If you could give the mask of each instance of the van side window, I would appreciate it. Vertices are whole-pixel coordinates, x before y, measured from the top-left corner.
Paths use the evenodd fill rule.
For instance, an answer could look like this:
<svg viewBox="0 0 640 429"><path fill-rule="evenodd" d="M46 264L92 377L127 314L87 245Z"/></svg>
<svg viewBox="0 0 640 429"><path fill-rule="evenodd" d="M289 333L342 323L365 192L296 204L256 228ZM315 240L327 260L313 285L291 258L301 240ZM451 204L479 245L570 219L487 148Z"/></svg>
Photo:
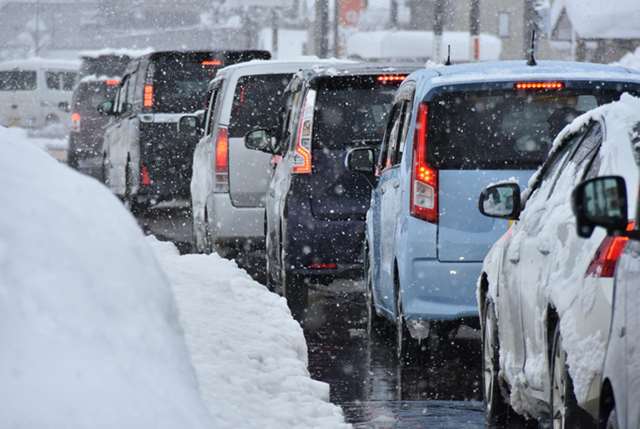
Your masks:
<svg viewBox="0 0 640 429"><path fill-rule="evenodd" d="M213 131L214 117L215 107L217 100L219 92L220 87L216 87L218 88L213 89L209 100L207 115L206 134L211 135Z"/></svg>
<svg viewBox="0 0 640 429"><path fill-rule="evenodd" d="M48 89L59 91L72 91L74 88L76 83L77 73L73 72L61 72L45 71L45 78L46 84Z"/></svg>
<svg viewBox="0 0 640 429"><path fill-rule="evenodd" d="M121 115L125 113L124 108L127 99L127 95L130 79L129 81L130 75L124 77L121 83L115 102L115 106L114 110L116 114Z"/></svg>
<svg viewBox="0 0 640 429"><path fill-rule="evenodd" d="M390 160L389 155L394 145L394 140L397 140L399 125L398 118L401 116L403 103L397 103L392 106L386 128L385 135L382 142L378 165L376 169L378 174L389 166Z"/></svg>

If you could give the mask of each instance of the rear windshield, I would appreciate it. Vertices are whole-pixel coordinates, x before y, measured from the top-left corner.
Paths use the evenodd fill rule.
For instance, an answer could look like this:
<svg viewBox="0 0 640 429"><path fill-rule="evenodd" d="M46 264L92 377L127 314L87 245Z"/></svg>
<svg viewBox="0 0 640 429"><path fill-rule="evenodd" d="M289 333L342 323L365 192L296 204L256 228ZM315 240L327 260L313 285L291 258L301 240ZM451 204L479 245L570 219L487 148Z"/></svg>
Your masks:
<svg viewBox="0 0 640 429"><path fill-rule="evenodd" d="M36 71L0 71L0 91L24 91L35 90L37 85L36 75Z"/></svg>
<svg viewBox="0 0 640 429"><path fill-rule="evenodd" d="M377 80L377 76L366 76L364 77L345 77L325 79L319 84L314 117L314 149L345 150L355 146L366 144L376 144L381 142L384 134L387 117L394 94L400 82L390 82L382 83Z"/></svg>
<svg viewBox="0 0 640 429"><path fill-rule="evenodd" d="M194 112L204 108L205 96L209 82L215 77L218 69L222 67L219 61L215 62L201 56L186 56L166 57L156 60L154 78L154 107L156 112L175 113L183 113Z"/></svg>
<svg viewBox="0 0 640 429"><path fill-rule="evenodd" d="M602 91L585 89L548 93L517 92L512 90L478 91L459 93L443 93L435 97L429 104L428 160L433 167L443 169L536 169L545 159L557 134L577 116L602 104L617 100L621 93L614 91Z"/></svg>
<svg viewBox="0 0 640 429"><path fill-rule="evenodd" d="M106 55L95 58L85 58L81 66L80 71L81 75L86 76L90 75L103 76L101 75L110 76L123 76L130 61L130 57L126 55Z"/></svg>
<svg viewBox="0 0 640 429"><path fill-rule="evenodd" d="M98 105L104 101L110 100L114 99L118 90L118 85L107 85L106 81L97 81L95 82L84 82L79 85L76 91L74 102L74 111L96 111Z"/></svg>
<svg viewBox="0 0 640 429"><path fill-rule="evenodd" d="M292 74L275 74L271 75L247 76L239 78L236 86L230 120L229 129L229 137L242 137L251 130L258 128L274 128L277 123L277 115L285 88L291 79Z"/></svg>

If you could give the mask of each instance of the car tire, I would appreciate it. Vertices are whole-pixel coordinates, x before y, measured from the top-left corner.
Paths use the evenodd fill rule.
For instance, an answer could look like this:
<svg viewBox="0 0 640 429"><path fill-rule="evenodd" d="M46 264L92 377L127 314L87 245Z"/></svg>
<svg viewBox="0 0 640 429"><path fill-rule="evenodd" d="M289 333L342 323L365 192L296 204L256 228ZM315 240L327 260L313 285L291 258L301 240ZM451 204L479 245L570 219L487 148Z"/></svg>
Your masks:
<svg viewBox="0 0 640 429"><path fill-rule="evenodd" d="M606 424L606 429L619 429L619 426L617 416L617 412L615 406L614 406L609 415Z"/></svg>
<svg viewBox="0 0 640 429"><path fill-rule="evenodd" d="M592 427L593 423L587 413L579 407L573 389L573 383L568 370L566 353L563 348L562 343L562 337L558 323L555 330L552 348L550 380L551 384L550 394L551 428L555 429Z"/></svg>
<svg viewBox="0 0 640 429"><path fill-rule="evenodd" d="M497 320L495 314L495 308L493 302L487 298L484 308L484 318L482 326L483 384L483 399L485 414L485 422L488 427L501 427L507 425L509 410L509 406L503 397L501 392L498 375L500 370L499 361L499 342Z"/></svg>
<svg viewBox="0 0 640 429"><path fill-rule="evenodd" d="M365 299L365 303L367 311L367 333L369 340L376 338L381 338L385 337L384 332L387 330L388 324L385 319L378 315L376 311L372 288L372 267L369 260L370 256L368 249L368 246L365 247L364 264Z"/></svg>
<svg viewBox="0 0 640 429"><path fill-rule="evenodd" d="M136 216L142 214L147 210L148 206L147 204L138 202L137 200L137 196L132 194L133 183L133 179L131 171L130 163L128 162L126 167L125 174L125 194L123 198L124 203L127 208L130 212Z"/></svg>
<svg viewBox="0 0 640 429"><path fill-rule="evenodd" d="M404 365L409 364L412 358L412 352L411 348L412 344L411 337L405 322L404 317L402 301L402 295L397 272L394 279L396 295L396 322L395 337L396 355L399 365L403 366Z"/></svg>

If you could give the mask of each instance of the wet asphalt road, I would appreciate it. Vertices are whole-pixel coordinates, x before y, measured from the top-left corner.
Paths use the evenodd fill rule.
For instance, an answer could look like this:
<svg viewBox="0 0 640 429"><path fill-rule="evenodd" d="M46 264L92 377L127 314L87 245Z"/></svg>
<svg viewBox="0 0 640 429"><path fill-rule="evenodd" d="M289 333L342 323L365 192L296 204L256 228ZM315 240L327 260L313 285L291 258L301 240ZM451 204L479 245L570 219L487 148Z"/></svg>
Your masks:
<svg viewBox="0 0 640 429"><path fill-rule="evenodd" d="M445 428L484 428L481 386L481 359L478 331L466 330L441 334L438 339L430 338L428 351L418 362L403 366L398 364L390 337L391 331L384 333L369 341L366 331L366 310L364 306L362 282L337 281L328 286L312 285L310 292L310 309L303 323L308 348L309 368L312 377L330 384L332 402L342 407L346 420L358 429ZM182 254L191 252L191 222L187 205L183 202L153 209L138 219L147 232L155 235L160 239L174 242ZM239 261L242 266L255 262Z"/></svg>

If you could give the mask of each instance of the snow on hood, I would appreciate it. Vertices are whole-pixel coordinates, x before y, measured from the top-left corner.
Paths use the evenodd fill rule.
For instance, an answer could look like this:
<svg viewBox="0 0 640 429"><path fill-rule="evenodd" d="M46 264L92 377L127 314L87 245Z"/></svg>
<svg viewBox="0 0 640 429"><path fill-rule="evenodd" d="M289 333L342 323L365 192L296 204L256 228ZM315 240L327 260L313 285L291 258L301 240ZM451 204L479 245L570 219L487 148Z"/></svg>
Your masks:
<svg viewBox="0 0 640 429"><path fill-rule="evenodd" d="M221 428L271 428L276 429L299 428L350 428L344 421L342 410L329 402L329 385L311 379L307 368L307 348L302 329L292 317L284 298L272 293L256 282L233 262L216 255L180 255L174 245L149 237L148 239L173 286L187 342L206 403Z"/></svg>
<svg viewBox="0 0 640 429"><path fill-rule="evenodd" d="M0 344L0 427L31 428L211 428L216 427L201 398L195 374L189 358L170 285L135 220L103 185L61 164L13 131L0 127Z"/></svg>

